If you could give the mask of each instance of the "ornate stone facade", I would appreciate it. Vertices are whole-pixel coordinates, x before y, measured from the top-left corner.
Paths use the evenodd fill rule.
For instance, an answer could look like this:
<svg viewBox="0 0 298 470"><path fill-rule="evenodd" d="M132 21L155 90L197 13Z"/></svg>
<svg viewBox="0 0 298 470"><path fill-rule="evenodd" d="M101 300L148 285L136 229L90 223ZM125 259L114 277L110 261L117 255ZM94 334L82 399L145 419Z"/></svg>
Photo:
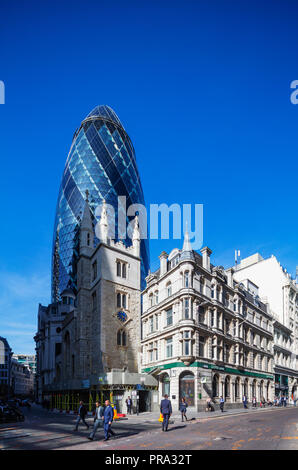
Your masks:
<svg viewBox="0 0 298 470"><path fill-rule="evenodd" d="M142 372L155 376L159 382L159 399L165 393L169 394L176 409L182 396L186 397L189 405L199 410L205 409L207 397L211 397L214 402L218 403L220 395L224 397L228 407L238 407L244 394L250 401L253 395L259 400L263 397L272 399L274 395L273 364L273 333L272 318L266 305L261 302L242 285L234 280L232 268L226 271L221 267L216 267L210 264L211 250L206 247L201 250L202 256L191 249L186 233L183 250L174 249L169 256L163 251L160 256L160 269L147 277L147 287L143 293L144 311L142 317Z"/></svg>

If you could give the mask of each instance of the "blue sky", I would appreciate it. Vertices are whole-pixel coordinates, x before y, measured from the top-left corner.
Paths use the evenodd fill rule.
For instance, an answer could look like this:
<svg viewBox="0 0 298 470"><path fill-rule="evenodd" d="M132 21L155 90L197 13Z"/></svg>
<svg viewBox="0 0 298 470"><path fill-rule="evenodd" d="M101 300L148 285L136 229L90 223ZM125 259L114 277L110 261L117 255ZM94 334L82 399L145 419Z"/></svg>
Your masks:
<svg viewBox="0 0 298 470"><path fill-rule="evenodd" d="M1 43L0 76L6 86L6 104L0 106L1 203L2 217L0 236L0 335L6 336L15 352L33 353L38 303L50 301L50 257L55 208L61 176L73 134L83 118L98 104L109 104L117 113L134 143L145 196L147 203L204 203L204 243L213 250L212 263L228 266L234 263L234 249L240 249L242 258L258 251L265 257L275 254L292 275L298 262L297 247L298 220L297 213L297 187L298 107L290 103L290 83L298 77L298 57L297 1L211 1L87 1L83 2L14 1L3 4L0 21L0 39ZM151 241L151 260L154 268L160 251L183 246L180 240Z"/></svg>

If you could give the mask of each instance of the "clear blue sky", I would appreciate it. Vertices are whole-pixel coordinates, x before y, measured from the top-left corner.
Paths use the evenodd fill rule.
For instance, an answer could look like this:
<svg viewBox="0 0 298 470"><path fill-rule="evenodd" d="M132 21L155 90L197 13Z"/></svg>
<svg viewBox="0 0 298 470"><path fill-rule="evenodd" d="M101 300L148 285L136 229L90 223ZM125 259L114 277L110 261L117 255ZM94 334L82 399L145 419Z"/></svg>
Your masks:
<svg viewBox="0 0 298 470"><path fill-rule="evenodd" d="M297 1L233 1L225 0L211 1L86 1L5 2L1 7L0 28L1 53L0 62L0 78L6 85L6 105L0 105L1 202L0 261L0 335L6 336L15 352L33 352L38 302L49 302L51 245L55 208L61 176L74 131L92 108L99 104L107 104L116 111L133 141L147 203L204 203L204 243L213 250L212 262L226 266L233 264L235 248L240 249L242 258L258 251L266 257L274 253L292 275L298 262L297 245L298 222L297 211L297 193L298 107L290 103L290 83L298 77L298 54ZM182 240L151 241L151 260L154 267L160 251L182 246Z"/></svg>

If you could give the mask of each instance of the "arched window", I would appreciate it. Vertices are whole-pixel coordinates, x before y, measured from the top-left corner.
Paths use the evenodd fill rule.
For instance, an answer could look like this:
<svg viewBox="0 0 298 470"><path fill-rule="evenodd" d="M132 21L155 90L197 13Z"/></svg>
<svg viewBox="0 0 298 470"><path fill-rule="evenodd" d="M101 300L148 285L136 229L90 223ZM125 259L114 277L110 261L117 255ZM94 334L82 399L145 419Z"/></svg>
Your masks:
<svg viewBox="0 0 298 470"><path fill-rule="evenodd" d="M241 378L237 377L235 383L235 398L239 398L240 394L240 379Z"/></svg>
<svg viewBox="0 0 298 470"><path fill-rule="evenodd" d="M117 345L120 346L126 346L127 344L127 336L125 331L121 329L122 330L118 330L117 335Z"/></svg>
<svg viewBox="0 0 298 470"><path fill-rule="evenodd" d="M261 394L260 398L262 399L264 396L264 382L265 381L261 380L260 387L260 396Z"/></svg>
<svg viewBox="0 0 298 470"><path fill-rule="evenodd" d="M179 378L179 396L180 400L184 397L189 407L190 406L195 406L194 396L195 384L194 375L191 371L186 371L182 373L181 374Z"/></svg>
<svg viewBox="0 0 298 470"><path fill-rule="evenodd" d="M248 396L248 379L245 379L244 384L243 391L245 396Z"/></svg>
<svg viewBox="0 0 298 470"><path fill-rule="evenodd" d="M218 374L215 374L212 381L212 397L218 397L219 395L219 378Z"/></svg>
<svg viewBox="0 0 298 470"><path fill-rule="evenodd" d="M188 288L189 286L190 288L190 280L189 271L186 271L184 274L184 287Z"/></svg>
<svg viewBox="0 0 298 470"><path fill-rule="evenodd" d="M154 295L155 301L155 305L159 304L158 303L158 291L155 291Z"/></svg>
<svg viewBox="0 0 298 470"><path fill-rule="evenodd" d="M149 296L149 307L152 307L153 305L153 296L152 292Z"/></svg>
<svg viewBox="0 0 298 470"><path fill-rule="evenodd" d="M224 389L225 398L229 398L230 396L230 376L226 376L225 380L225 384Z"/></svg>
<svg viewBox="0 0 298 470"><path fill-rule="evenodd" d="M256 397L256 379L254 379L252 383L252 396L255 397Z"/></svg>

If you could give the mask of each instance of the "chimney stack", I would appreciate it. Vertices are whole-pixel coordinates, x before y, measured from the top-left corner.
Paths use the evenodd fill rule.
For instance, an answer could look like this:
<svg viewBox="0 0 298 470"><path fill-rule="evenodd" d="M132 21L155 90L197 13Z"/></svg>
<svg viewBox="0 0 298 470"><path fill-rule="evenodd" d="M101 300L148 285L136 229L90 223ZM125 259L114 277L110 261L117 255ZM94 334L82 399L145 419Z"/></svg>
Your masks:
<svg viewBox="0 0 298 470"><path fill-rule="evenodd" d="M164 250L160 255L159 257L160 261L160 276L164 275L167 271L167 263L168 255Z"/></svg>
<svg viewBox="0 0 298 470"><path fill-rule="evenodd" d="M210 271L210 255L212 254L212 250L210 248L206 247L205 247L200 250L202 254L203 268L207 269L206 270Z"/></svg>

